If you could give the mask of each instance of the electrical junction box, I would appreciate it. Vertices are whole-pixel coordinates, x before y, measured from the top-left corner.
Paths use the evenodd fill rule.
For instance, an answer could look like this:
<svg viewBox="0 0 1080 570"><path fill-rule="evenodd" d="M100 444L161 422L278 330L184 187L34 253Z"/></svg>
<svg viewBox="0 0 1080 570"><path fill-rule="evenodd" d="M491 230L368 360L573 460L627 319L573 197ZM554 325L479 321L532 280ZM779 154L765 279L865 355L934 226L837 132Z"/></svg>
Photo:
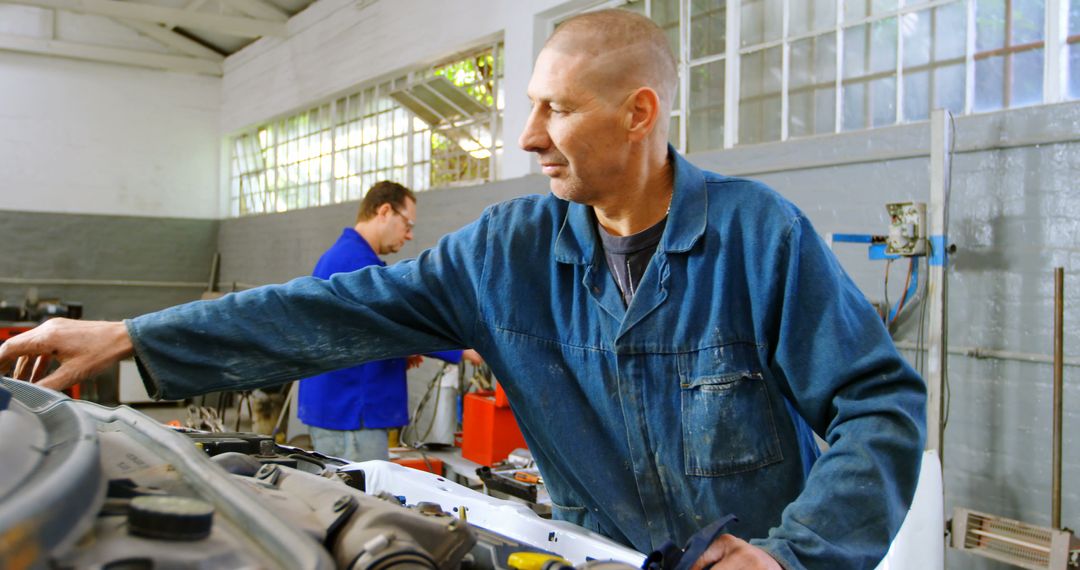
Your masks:
<svg viewBox="0 0 1080 570"><path fill-rule="evenodd" d="M926 219L926 204L919 202L886 203L886 208L890 218L890 222L886 245L886 254L904 256L925 255L927 250Z"/></svg>

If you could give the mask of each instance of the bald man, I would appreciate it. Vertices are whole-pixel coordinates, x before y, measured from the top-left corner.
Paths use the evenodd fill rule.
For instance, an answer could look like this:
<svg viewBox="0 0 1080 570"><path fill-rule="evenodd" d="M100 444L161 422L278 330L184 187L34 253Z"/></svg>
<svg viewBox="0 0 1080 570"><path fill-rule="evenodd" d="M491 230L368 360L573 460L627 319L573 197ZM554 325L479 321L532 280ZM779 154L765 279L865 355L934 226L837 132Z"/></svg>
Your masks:
<svg viewBox="0 0 1080 570"><path fill-rule="evenodd" d="M680 543L730 512L740 519L696 561L695 568L871 568L884 556L913 496L924 435L925 386L897 353L879 319L799 210L763 184L698 170L665 142L675 86L674 60L661 30L646 18L622 11L601 11L564 22L540 53L527 91L533 107L519 144L536 155L553 193L501 202L415 259L323 279L305 278L148 314L119 324L54 320L0 347L0 362L11 363L19 355L52 354L64 364L41 383L59 390L129 353L137 356L149 391L159 398L182 398L208 391L272 384L370 360L472 346L480 352L500 379L551 494L555 515L647 552L670 540ZM807 425L830 446L818 459Z"/></svg>

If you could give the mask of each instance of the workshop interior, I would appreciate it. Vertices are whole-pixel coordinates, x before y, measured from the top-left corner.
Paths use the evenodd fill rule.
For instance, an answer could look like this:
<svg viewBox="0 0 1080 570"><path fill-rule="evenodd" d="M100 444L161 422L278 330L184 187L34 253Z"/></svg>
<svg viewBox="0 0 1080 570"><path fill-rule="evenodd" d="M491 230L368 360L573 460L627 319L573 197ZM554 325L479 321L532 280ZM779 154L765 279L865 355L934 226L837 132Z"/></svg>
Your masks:
<svg viewBox="0 0 1080 570"><path fill-rule="evenodd" d="M415 191L417 214L410 241L382 258L389 264L416 257L499 202L548 190L547 177L517 139L530 115L529 82L537 54L558 24L578 14L612 8L644 14L664 30L676 59L678 80L668 132L670 146L701 169L762 181L800 209L879 316L899 352L927 383L926 442L914 501L879 570L1080 569L1080 348L1080 0L0 0L0 344L56 318L115 321L305 276L353 218L367 189L386 179ZM178 401L153 399L133 358L61 393L17 379L6 369L0 379L0 569L410 568L621 569L682 567L552 516L552 502L499 379L487 365L426 359L408 372L408 423L388 430L389 459L355 462L316 451L297 410L300 379L266 388L212 393Z"/></svg>

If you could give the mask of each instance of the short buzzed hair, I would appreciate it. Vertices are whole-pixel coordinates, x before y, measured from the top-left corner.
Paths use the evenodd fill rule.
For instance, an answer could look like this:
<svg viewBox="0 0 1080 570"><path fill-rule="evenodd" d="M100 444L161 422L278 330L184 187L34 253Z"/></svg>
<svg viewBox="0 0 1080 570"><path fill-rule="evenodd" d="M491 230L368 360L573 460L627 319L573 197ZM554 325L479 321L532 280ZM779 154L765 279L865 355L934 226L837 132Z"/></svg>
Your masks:
<svg viewBox="0 0 1080 570"><path fill-rule="evenodd" d="M384 204L389 203L394 209L406 208L406 198L416 202L415 194L409 189L398 183L390 181L381 181L376 183L368 190L360 204L356 219L357 223L371 219L375 217L379 208Z"/></svg>
<svg viewBox="0 0 1080 570"><path fill-rule="evenodd" d="M640 79L644 81L643 85L655 90L668 111L672 108L678 81L677 62L664 31L654 22L645 16L622 9L606 9L573 16L560 24L544 45L558 50L564 44L575 52L597 57L621 50L627 51L627 57L618 58L621 62L620 69L609 69L610 73L615 77Z"/></svg>

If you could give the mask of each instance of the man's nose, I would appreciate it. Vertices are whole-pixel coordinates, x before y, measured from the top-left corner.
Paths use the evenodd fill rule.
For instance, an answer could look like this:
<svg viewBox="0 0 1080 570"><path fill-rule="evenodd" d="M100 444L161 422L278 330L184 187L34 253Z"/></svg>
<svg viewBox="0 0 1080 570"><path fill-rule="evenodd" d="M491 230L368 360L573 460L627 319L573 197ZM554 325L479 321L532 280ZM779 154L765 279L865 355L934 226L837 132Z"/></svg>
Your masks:
<svg viewBox="0 0 1080 570"><path fill-rule="evenodd" d="M540 152L546 149L550 146L550 139L547 133L546 126L546 121L540 116L539 105L531 111L518 142L521 148L528 152Z"/></svg>

